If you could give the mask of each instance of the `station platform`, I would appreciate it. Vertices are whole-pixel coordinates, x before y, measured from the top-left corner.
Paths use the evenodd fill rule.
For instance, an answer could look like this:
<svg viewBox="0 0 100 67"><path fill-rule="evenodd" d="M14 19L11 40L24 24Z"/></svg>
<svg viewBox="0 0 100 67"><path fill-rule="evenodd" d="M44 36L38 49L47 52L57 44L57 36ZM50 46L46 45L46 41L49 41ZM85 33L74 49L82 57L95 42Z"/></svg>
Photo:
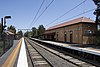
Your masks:
<svg viewBox="0 0 100 67"><path fill-rule="evenodd" d="M28 67L27 57L26 52L25 43L24 42L24 38L19 39L21 40L14 41L14 45L3 55L0 57L0 67Z"/></svg>
<svg viewBox="0 0 100 67"><path fill-rule="evenodd" d="M61 43L52 41L40 40L35 38L31 38L35 40L36 40L47 43L51 44L62 47L71 49L79 51L88 53L100 56L100 49L95 48L91 47L80 47L76 45L82 45L80 44L73 44Z"/></svg>
<svg viewBox="0 0 100 67"><path fill-rule="evenodd" d="M22 38L19 40L14 41L14 45L3 55L0 57L0 67L28 67L28 60L27 51L26 51L24 38ZM40 41L48 43L55 45L57 45L68 48L77 50L87 52L98 55L99 57L100 55L100 49L95 49L90 47L86 48L71 46L70 44L60 43L51 41L47 41L41 40ZM40 39L36 39L34 40L38 40Z"/></svg>

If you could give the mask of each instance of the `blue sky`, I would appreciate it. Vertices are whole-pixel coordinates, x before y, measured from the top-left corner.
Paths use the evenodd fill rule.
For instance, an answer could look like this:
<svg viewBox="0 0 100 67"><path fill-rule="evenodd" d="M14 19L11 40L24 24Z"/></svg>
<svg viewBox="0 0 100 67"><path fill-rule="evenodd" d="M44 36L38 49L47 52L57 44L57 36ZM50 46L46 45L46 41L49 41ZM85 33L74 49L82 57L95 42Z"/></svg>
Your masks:
<svg viewBox="0 0 100 67"><path fill-rule="evenodd" d="M72 11L67 14L63 17L51 24L47 26L46 25L54 20L58 17L60 16L69 10L77 5L83 1L85 0L54 0L54 1L50 6L45 12L38 20L35 24L32 24L31 24L32 22L33 19L35 15L43 0L0 0L0 18L4 17L4 16L8 15L12 16L12 18L8 20L7 21L7 26L13 25L14 26L18 29L27 28L37 27L42 24L47 28L53 26L60 23L56 23L58 22L71 17L81 13L88 10L95 8L96 8L96 7L92 0L88 0L84 3ZM90 12L76 17L72 18L68 20L65 21L67 21L80 17L84 16L93 19L91 20L95 20L95 16L93 14L94 10ZM40 14L52 0L45 0L45 2L37 17L40 15ZM32 25L30 27L30 25L30 24ZM64 22L59 22L62 23Z"/></svg>

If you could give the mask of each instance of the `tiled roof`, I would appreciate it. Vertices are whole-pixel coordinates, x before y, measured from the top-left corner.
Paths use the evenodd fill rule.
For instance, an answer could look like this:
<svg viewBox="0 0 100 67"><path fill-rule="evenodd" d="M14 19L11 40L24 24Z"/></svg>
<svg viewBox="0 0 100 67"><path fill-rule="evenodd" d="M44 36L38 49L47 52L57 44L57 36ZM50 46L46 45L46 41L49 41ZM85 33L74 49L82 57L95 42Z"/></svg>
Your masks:
<svg viewBox="0 0 100 67"><path fill-rule="evenodd" d="M87 23L88 22L92 23L96 23L94 21L89 18L83 17L81 17L70 21L59 24L55 26L53 26L47 29L48 30L49 30L61 27L70 25L82 22Z"/></svg>

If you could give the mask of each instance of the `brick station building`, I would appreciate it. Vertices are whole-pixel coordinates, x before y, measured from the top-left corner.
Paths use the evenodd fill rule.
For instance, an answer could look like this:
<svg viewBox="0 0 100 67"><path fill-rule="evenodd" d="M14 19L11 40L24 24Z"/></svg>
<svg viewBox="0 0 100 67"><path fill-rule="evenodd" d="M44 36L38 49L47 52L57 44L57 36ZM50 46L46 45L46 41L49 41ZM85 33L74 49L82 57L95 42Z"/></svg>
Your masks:
<svg viewBox="0 0 100 67"><path fill-rule="evenodd" d="M84 44L93 44L94 42L94 33L96 30L96 25L94 21L88 18L84 17L81 17L67 22L65 22L61 24L59 24L55 26L48 28L45 33L45 39L56 41L67 42L71 43Z"/></svg>

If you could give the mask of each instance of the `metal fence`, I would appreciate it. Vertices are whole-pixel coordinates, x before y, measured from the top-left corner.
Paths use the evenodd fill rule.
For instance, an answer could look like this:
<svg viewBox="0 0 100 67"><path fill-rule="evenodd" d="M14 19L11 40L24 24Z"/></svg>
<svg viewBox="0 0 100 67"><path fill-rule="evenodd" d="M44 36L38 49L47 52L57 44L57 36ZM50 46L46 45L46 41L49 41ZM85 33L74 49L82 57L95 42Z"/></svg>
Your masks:
<svg viewBox="0 0 100 67"><path fill-rule="evenodd" d="M1 32L0 35L0 57L3 53L3 42Z"/></svg>
<svg viewBox="0 0 100 67"><path fill-rule="evenodd" d="M13 44L13 39L10 39L13 37L10 35L5 34L7 33L4 34L0 33L0 56L2 56Z"/></svg>

